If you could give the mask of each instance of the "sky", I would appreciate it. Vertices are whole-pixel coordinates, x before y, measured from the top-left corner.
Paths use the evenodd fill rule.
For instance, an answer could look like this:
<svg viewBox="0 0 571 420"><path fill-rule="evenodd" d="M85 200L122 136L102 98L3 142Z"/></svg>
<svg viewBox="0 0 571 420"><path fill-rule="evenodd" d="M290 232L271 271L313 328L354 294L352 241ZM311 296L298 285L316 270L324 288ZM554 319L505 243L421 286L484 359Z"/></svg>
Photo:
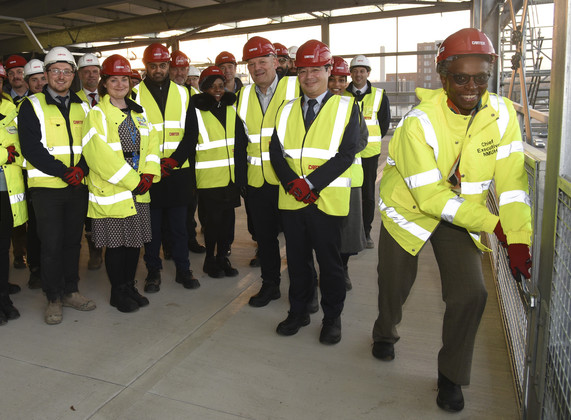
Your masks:
<svg viewBox="0 0 571 420"><path fill-rule="evenodd" d="M459 29L470 26L470 13L466 11L385 19L330 25L330 49L334 55L353 54L364 54L380 52L380 47L384 46L386 52L416 51L418 43L440 41ZM242 59L242 47L249 37L257 35L267 38L272 42L279 42L289 47L293 45L299 46L309 39L320 39L322 34L319 26L304 28L262 32L253 34L180 42L180 49L189 56L193 65L201 65L214 62L216 56L223 51L228 51L235 55L238 61ZM386 73L396 73L398 63L398 73L416 72L416 56L387 57L385 61ZM553 25L553 4L534 7L530 11L530 17L535 26L549 26ZM133 68L143 69L142 58L144 47L127 50L107 51L103 58L115 53L130 57ZM370 80L374 82L380 81L380 58L373 58ZM238 71L246 73L246 66L239 66ZM547 64L550 68L549 60L544 60ZM544 35L551 36L543 31Z"/></svg>

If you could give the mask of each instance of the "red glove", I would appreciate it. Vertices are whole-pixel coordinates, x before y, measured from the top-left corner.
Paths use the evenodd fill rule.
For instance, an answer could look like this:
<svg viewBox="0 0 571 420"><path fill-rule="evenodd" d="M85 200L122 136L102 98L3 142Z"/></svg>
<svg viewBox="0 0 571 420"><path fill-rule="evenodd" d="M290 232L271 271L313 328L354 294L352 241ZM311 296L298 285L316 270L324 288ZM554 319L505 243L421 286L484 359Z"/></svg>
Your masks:
<svg viewBox="0 0 571 420"><path fill-rule="evenodd" d="M297 201L301 201L311 192L310 188L305 179L301 178L297 178L292 181L288 183L286 187L286 191L290 194L294 196Z"/></svg>
<svg viewBox="0 0 571 420"><path fill-rule="evenodd" d="M178 163L175 159L171 158L163 158L160 160L161 172L162 177L166 177L172 174L173 171L176 166L178 166Z"/></svg>
<svg viewBox="0 0 571 420"><path fill-rule="evenodd" d="M494 230L494 232L498 240L502 246L502 247L506 248L508 247L507 242L507 238L504 232L503 231L500 221L499 220Z"/></svg>
<svg viewBox="0 0 571 420"><path fill-rule="evenodd" d="M516 281L521 282L521 274L528 280L531 276L530 271L532 264L529 246L524 244L510 244L507 248L510 268L513 275Z"/></svg>
<svg viewBox="0 0 571 420"><path fill-rule="evenodd" d="M18 152L16 152L15 147L16 146L11 145L7 147L6 148L6 149L8 153L7 159L7 163L9 164L14 162L16 157L20 156Z"/></svg>
<svg viewBox="0 0 571 420"><path fill-rule="evenodd" d="M312 204L319 198L319 194L311 190L309 194L305 197L304 197L302 201L307 204Z"/></svg>
<svg viewBox="0 0 571 420"><path fill-rule="evenodd" d="M141 195L146 193L150 188L151 187L154 175L150 174L141 174L140 179L140 181L136 188L133 190L133 194L136 195Z"/></svg>
<svg viewBox="0 0 571 420"><path fill-rule="evenodd" d="M72 166L67 169L64 174L63 179L64 181L70 185L75 186L79 185L84 177L84 173L82 169L78 167Z"/></svg>

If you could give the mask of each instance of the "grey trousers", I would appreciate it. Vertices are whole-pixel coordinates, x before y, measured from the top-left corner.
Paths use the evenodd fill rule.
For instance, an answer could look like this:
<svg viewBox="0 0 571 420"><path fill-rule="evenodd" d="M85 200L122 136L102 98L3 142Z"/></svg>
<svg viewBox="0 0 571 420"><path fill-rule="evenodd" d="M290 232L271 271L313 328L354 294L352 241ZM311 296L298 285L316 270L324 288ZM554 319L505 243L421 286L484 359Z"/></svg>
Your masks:
<svg viewBox="0 0 571 420"><path fill-rule="evenodd" d="M475 245L466 230L442 221L430 238L440 272L442 288L442 298L446 305L443 322L442 335L443 345L438 354L438 370L457 385L469 385L475 337L487 301L487 292L485 288L481 264L481 253ZM396 327L402 321L402 307L408 296L417 274L418 256L413 256L403 249L392 237L385 228L381 226L378 250L379 260L377 269L379 292L378 300L379 314L373 329L373 340L394 343L400 339Z"/></svg>

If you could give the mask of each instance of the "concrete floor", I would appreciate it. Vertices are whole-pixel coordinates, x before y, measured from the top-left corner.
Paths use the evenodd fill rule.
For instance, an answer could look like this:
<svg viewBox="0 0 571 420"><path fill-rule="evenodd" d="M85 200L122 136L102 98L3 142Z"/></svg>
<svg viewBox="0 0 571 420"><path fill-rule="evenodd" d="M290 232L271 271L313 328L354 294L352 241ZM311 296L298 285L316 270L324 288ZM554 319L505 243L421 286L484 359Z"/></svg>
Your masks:
<svg viewBox="0 0 571 420"><path fill-rule="evenodd" d="M201 282L201 288L191 291L174 282L174 264L170 261L164 262L162 291L148 296L152 304L135 313L122 314L108 304L110 289L104 269L87 271L87 246L82 249L80 291L97 302L97 310L84 313L65 307L63 324L48 327L43 320L45 298L40 291L26 289L28 270L11 270L11 281L21 284L23 291L11 297L23 316L0 328L0 419L289 419L446 419L518 419L518 410L495 291L489 270L487 257L483 259L488 281L489 299L477 339L471 386L463 388L467 407L459 414L445 413L436 406L436 356L441 343L440 334L443 311L437 267L429 246L422 251L418 278L404 311L404 318L399 330L402 338L396 346L396 359L391 362L380 362L371 356L371 329L377 314L376 250L365 250L348 262L354 287L348 294L343 317L343 339L337 346L324 346L318 342L322 313L312 315L310 324L293 337L281 337L274 332L277 324L286 317L288 277L285 261L285 242L281 239L283 261L282 298L263 308L252 308L246 302L260 287L259 269L247 266L256 249L246 230L243 207L238 210L236 233L231 259L241 274L236 278L210 279L201 272L203 255L190 254L192 268ZM146 271L141 258L137 276L141 290ZM377 214L373 233L377 238L380 218Z"/></svg>

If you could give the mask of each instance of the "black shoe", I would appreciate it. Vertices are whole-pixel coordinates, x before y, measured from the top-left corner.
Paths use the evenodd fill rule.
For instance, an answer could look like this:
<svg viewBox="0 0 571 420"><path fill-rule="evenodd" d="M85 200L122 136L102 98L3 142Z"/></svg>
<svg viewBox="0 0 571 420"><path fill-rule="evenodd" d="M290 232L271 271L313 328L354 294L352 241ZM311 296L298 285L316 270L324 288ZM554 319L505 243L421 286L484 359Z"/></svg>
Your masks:
<svg viewBox="0 0 571 420"><path fill-rule="evenodd" d="M214 278L221 278L225 276L224 270L221 268L217 262L215 257L206 257L203 266L203 270L209 277Z"/></svg>
<svg viewBox="0 0 571 420"><path fill-rule="evenodd" d="M14 307L12 302L8 294L3 294L5 295L0 295L0 312L2 312L7 320L13 320L19 318L20 314L18 310Z"/></svg>
<svg viewBox="0 0 571 420"><path fill-rule="evenodd" d="M8 283L8 293L11 294L15 294L21 291L21 287L19 285L12 283Z"/></svg>
<svg viewBox="0 0 571 420"><path fill-rule="evenodd" d="M14 257L13 265L15 269L24 269L26 268L26 264L25 260L23 256L17 256L19 257Z"/></svg>
<svg viewBox="0 0 571 420"><path fill-rule="evenodd" d="M346 291L348 291L352 290L352 285L351 280L348 273L348 266L344 265L346 266L343 266L344 272L344 278Z"/></svg>
<svg viewBox="0 0 571 420"><path fill-rule="evenodd" d="M251 260L249 264L252 267L260 267L260 260L258 254L258 249L256 249L256 253L254 258L252 259Z"/></svg>
<svg viewBox="0 0 571 420"><path fill-rule="evenodd" d="M200 287L200 283L193 275L191 270L181 271L177 270L175 280L178 283L182 284L184 288L189 289L196 289Z"/></svg>
<svg viewBox="0 0 571 420"><path fill-rule="evenodd" d="M112 287L111 294L110 305L117 308L121 312L128 313L136 311L139 309L139 305L131 296L128 285L123 285L116 287Z"/></svg>
<svg viewBox="0 0 571 420"><path fill-rule="evenodd" d="M30 276L28 282L28 288L33 290L36 289L40 289L41 287L41 276L39 267L34 269L30 269Z"/></svg>
<svg viewBox="0 0 571 420"><path fill-rule="evenodd" d="M283 321L278 324L276 331L279 335L288 336L294 335L298 332L301 327L309 325L310 321L309 314L294 314L288 311L288 317Z"/></svg>
<svg viewBox="0 0 571 420"><path fill-rule="evenodd" d="M323 318L322 328L320 334L319 341L323 344L334 344L338 343L341 339L341 321L340 317L331 319L329 318Z"/></svg>
<svg viewBox="0 0 571 420"><path fill-rule="evenodd" d="M143 296L139 293L137 288L136 288L134 283L127 287L127 293L131 299L135 301L138 305L139 307L143 307L149 305L149 300L144 296Z"/></svg>
<svg viewBox="0 0 571 420"><path fill-rule="evenodd" d="M260 290L256 295L252 296L249 300L249 305L253 307L263 307L269 304L272 300L276 300L280 298L281 294L279 286L273 284L263 283Z"/></svg>
<svg viewBox="0 0 571 420"><path fill-rule="evenodd" d="M155 293L159 291L160 290L161 278L160 271L158 270L149 270L146 278L145 281L144 291L147 293Z"/></svg>
<svg viewBox="0 0 571 420"><path fill-rule="evenodd" d="M1 310L0 313L0 326L5 325L8 321L7 317L5 315Z"/></svg>
<svg viewBox="0 0 571 420"><path fill-rule="evenodd" d="M318 313L319 309L318 294L317 289L316 289L311 302L307 305L307 309L310 314Z"/></svg>
<svg viewBox="0 0 571 420"><path fill-rule="evenodd" d="M461 411L464 407L464 401L461 386L454 383L445 376L439 372L438 375L438 393L436 402L439 407L446 411L453 412Z"/></svg>
<svg viewBox="0 0 571 420"><path fill-rule="evenodd" d="M193 252L194 253L201 254L205 252L206 252L206 250L205 246L199 244L195 239L194 241L190 240L189 239L188 245L189 251Z"/></svg>
<svg viewBox="0 0 571 420"><path fill-rule="evenodd" d="M226 256L222 257L218 256L216 260L219 266L224 272L225 276L230 277L234 277L238 275L239 274L238 270L233 267L232 266L229 260Z"/></svg>
<svg viewBox="0 0 571 420"><path fill-rule="evenodd" d="M380 341L376 341L373 345L372 353L375 358L385 361L390 361L394 360L395 356L394 349L394 344L389 342Z"/></svg>
<svg viewBox="0 0 571 420"><path fill-rule="evenodd" d="M370 234L371 233L367 233L366 236L366 248L369 249L373 249L374 247L374 241L371 239Z"/></svg>

